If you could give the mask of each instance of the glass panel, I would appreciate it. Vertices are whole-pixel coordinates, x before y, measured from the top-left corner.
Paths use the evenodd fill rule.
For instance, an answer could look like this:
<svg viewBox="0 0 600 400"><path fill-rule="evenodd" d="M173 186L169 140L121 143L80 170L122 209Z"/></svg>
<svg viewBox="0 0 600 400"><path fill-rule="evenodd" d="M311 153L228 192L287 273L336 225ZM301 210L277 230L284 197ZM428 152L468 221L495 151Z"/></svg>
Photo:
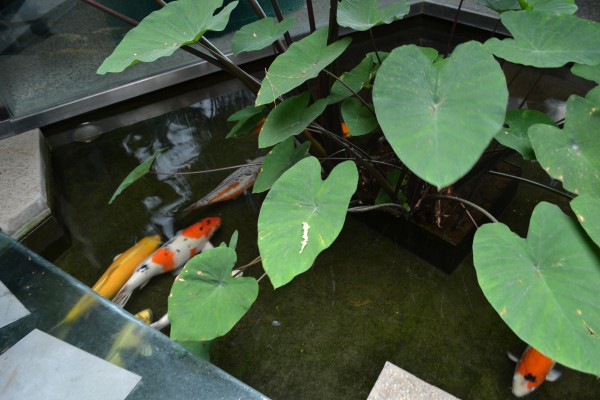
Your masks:
<svg viewBox="0 0 600 400"><path fill-rule="evenodd" d="M130 28L127 24L79 0L1 0L0 8L0 98L13 119L38 113L51 107L79 99L155 75L197 63L199 59L183 51L177 51L173 56L160 59L150 64L142 63L119 74L96 75L96 71L106 57L110 55L121 39ZM133 19L139 20L159 7L151 0L105 0L99 2ZM300 17L293 34L306 30L306 12L300 9L304 5L304 0L282 0L283 12L293 12ZM244 4L245 8L239 6L231 21L231 28L238 28L253 18L248 6ZM214 44L225 53L230 52L230 34L213 34L209 35ZM315 3L327 4L328 0L319 0ZM270 0L261 0L261 4L268 5ZM324 14L321 22L327 21Z"/></svg>
<svg viewBox="0 0 600 400"><path fill-rule="evenodd" d="M194 356L171 341L161 333L145 325L128 314L94 293L90 289L8 237L0 233L0 280L31 314L0 328L1 353L5 352L34 330L38 329L89 353L118 365L142 377L140 382L129 396L128 400L153 398L178 399L205 399L228 398L265 399L262 395L209 363ZM69 322L62 320L82 298L91 301L91 309ZM4 296L0 302L4 306Z"/></svg>

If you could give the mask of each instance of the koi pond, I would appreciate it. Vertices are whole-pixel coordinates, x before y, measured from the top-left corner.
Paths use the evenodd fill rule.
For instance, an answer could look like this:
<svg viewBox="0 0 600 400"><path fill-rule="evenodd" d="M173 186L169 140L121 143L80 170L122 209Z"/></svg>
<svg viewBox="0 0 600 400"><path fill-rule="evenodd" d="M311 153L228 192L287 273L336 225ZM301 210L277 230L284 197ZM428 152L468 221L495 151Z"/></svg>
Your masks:
<svg viewBox="0 0 600 400"><path fill-rule="evenodd" d="M507 350L520 355L526 345L517 338L488 303L479 287L470 255L449 276L398 245L391 234L371 227L362 220L349 215L339 239L318 257L313 267L276 291L266 278L261 280L258 300L229 334L214 341L211 351L211 362L271 398L317 399L365 399L387 360L461 399L511 399L510 388L515 365L507 358ZM238 265L247 264L259 254L256 243L258 211L263 195L244 195L231 201L216 204L186 214L181 211L213 189L232 169L191 175L182 173L238 166L260 155L256 151L256 136L240 139L246 146L233 146L225 136L231 126L226 117L254 101L251 94L229 83L153 104L50 137L56 204L71 239L71 247L55 260L55 264L88 286L93 284L115 257L145 235L160 234L164 240L185 227L209 216L222 217L222 225L211 240L214 246L229 239L238 230ZM530 399L589 399L600 390L600 382L593 376L562 368L563 376L556 382L544 384ZM133 314L150 307L158 319L167 311L167 300L174 277L169 273L153 278L143 290L136 290L125 308ZM542 197L557 202L556 195L521 185L514 200L500 218L522 236L526 232L530 212ZM110 206L108 201L125 176L159 148L167 149L158 156L154 169L160 173L148 175L125 190ZM543 172L533 163L522 164L524 177L544 177ZM246 269L246 274L258 278L263 272L259 264Z"/></svg>

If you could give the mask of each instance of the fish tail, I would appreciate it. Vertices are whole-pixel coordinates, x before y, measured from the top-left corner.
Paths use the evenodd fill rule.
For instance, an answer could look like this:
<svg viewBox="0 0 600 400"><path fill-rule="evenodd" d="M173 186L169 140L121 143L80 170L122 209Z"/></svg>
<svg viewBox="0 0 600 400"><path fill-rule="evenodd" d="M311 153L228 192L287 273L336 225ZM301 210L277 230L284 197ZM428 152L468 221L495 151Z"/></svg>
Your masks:
<svg viewBox="0 0 600 400"><path fill-rule="evenodd" d="M133 289L128 288L130 287L125 286L120 290L114 298L113 301L116 304L120 307L123 308L126 304L131 296Z"/></svg>

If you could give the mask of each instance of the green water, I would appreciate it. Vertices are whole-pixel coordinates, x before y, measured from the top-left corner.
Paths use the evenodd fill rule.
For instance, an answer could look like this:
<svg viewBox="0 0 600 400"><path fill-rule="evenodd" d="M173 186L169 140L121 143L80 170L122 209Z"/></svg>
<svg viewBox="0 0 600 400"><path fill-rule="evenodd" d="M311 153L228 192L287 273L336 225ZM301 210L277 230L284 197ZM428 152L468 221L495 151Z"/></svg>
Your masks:
<svg viewBox="0 0 600 400"><path fill-rule="evenodd" d="M508 328L488 303L478 287L471 257L467 257L453 274L447 275L396 245L393 239L350 216L340 236L333 246L318 257L314 267L282 288L274 291L267 278L261 281L259 297L248 313L227 336L216 340L212 348L212 362L234 376L274 399L366 399L385 362L389 361L462 399L511 399L510 387L514 366L505 352L521 353L526 346ZM212 242L228 241L234 230L239 230L238 257L240 266L257 257L256 226L260 196L247 196L184 216L179 211L208 192L230 172L184 176L148 176L130 187L110 206L106 203L125 175L158 148L169 147L158 159L157 168L163 171L199 170L239 164L256 156L256 138L244 139L240 147L223 138L229 126L224 119L252 100L242 93L232 93L107 133L91 143L73 143L53 151L54 176L60 196L60 211L72 237L73 247L56 260L56 264L86 284L92 285L116 255L146 234L161 233L163 238L206 216L221 216L224 222ZM594 377L563 368L563 377L555 383L545 383L530 399L593 399L600 389L600 382ZM126 308L133 313L150 306L158 317L165 313L168 293L174 277L166 274L152 280L142 291L136 291ZM541 198L538 190L521 187L515 200L508 206L503 219L521 235L526 231L529 213ZM526 163L524 175L544 176L533 164ZM258 277L262 274L260 266L249 268L247 274Z"/></svg>

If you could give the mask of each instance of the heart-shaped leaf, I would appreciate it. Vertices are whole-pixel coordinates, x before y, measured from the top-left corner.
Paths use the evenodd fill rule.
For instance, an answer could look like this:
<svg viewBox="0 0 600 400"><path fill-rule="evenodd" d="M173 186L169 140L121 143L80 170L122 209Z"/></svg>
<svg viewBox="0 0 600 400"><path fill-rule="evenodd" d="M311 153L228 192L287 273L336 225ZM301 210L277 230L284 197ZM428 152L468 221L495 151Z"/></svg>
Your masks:
<svg viewBox="0 0 600 400"><path fill-rule="evenodd" d="M230 130L226 136L226 138L232 138L249 135L254 133L258 134L262 126L261 121L264 118L263 113L266 107L264 106L249 106L231 115L227 120L230 121L237 121L236 125Z"/></svg>
<svg viewBox="0 0 600 400"><path fill-rule="evenodd" d="M474 0L476 2L483 5L499 13L511 10L520 10L521 8L518 0Z"/></svg>
<svg viewBox="0 0 600 400"><path fill-rule="evenodd" d="M351 136L359 136L368 134L375 130L378 126L377 120L372 110L369 110L361 101L354 97L343 100L341 108L342 117L347 126Z"/></svg>
<svg viewBox="0 0 600 400"><path fill-rule="evenodd" d="M158 154L165 150L167 148L163 148L156 151L153 155L149 157L132 171L126 177L115 191L108 203L111 204L115 199L118 196L128 187L136 181L146 175L149 171L152 165Z"/></svg>
<svg viewBox="0 0 600 400"><path fill-rule="evenodd" d="M232 50L235 55L245 51L251 51L260 50L272 44L280 37L292 27L295 21L295 17L290 17L283 19L279 24L274 18L266 17L244 26L238 31L234 33L232 40Z"/></svg>
<svg viewBox="0 0 600 400"><path fill-rule="evenodd" d="M473 255L479 283L487 299L513 331L524 341L560 364L596 375L600 374L600 304L598 298L600 283L600 258L596 247L588 241L586 235L578 224L560 211L557 206L542 202L536 206L531 218L527 239L522 239L501 223L487 224L477 230L473 245Z"/></svg>
<svg viewBox="0 0 600 400"><path fill-rule="evenodd" d="M507 114L505 123L508 127L501 130L495 137L496 140L505 146L513 149L520 153L525 160L535 160L535 155L529 139L528 132L529 127L535 124L544 124L556 126L555 122L545 114L537 110L521 109L509 111Z"/></svg>
<svg viewBox="0 0 600 400"><path fill-rule="evenodd" d="M288 98L276 106L269 114L262 127L259 137L259 147L262 148L272 146L290 137L300 133L325 110L327 103L327 99L321 99L309 106L310 94L304 91L302 94Z"/></svg>
<svg viewBox="0 0 600 400"><path fill-rule="evenodd" d="M515 38L501 40L494 38L489 39L485 44L495 55L508 61L520 64L544 68L560 67L571 61L588 65L596 65L600 63L600 47L597 40L600 36L600 24L568 14L561 13L510 11L501 15L501 21Z"/></svg>
<svg viewBox="0 0 600 400"><path fill-rule="evenodd" d="M469 42L458 46L450 58L438 65L425 55L419 47L412 45L399 47L391 53L378 71L373 90L373 99L378 121L387 139L400 159L417 175L429 183L441 187L452 184L470 170L496 133L501 129L504 121L508 96L504 74L490 52L479 43Z"/></svg>
<svg viewBox="0 0 600 400"><path fill-rule="evenodd" d="M365 31L377 25L388 24L405 16L409 11L410 5L406 0L402 0L379 9L378 0L343 0L338 4L337 15L337 23L341 26L348 27L360 31Z"/></svg>
<svg viewBox="0 0 600 400"><path fill-rule="evenodd" d="M575 75L579 76L585 79L593 81L600 84L600 64L596 65L589 65L579 64L575 63L571 69L571 72Z"/></svg>
<svg viewBox="0 0 600 400"><path fill-rule="evenodd" d="M577 197L571 201L570 206L575 213L579 222L594 242L600 246L600 198L584 194Z"/></svg>
<svg viewBox="0 0 600 400"><path fill-rule="evenodd" d="M274 287L277 288L289 282L296 276L310 268L319 253L329 247L338 235L343 226L349 201L357 186L358 174L355 164L351 161L344 162L335 167L325 181L321 181L321 165L315 157L309 157L300 161L281 176L270 190L261 208L258 223L258 244L263 266Z"/></svg>
<svg viewBox="0 0 600 400"><path fill-rule="evenodd" d="M587 100L577 96L572 96L568 99L564 130L548 125L535 125L529 128L529 137L539 163L547 172L551 176L561 181L565 189L577 194L590 193L600 198L600 113L598 107Z"/></svg>
<svg viewBox="0 0 600 400"><path fill-rule="evenodd" d="M237 259L235 251L229 247L217 247L193 257L185 266L173 285L168 301L168 315L172 326L170 335L172 339L180 342L191 341L207 341L226 334L241 318L247 311L256 299L258 294L258 285L256 279L249 277L232 277L232 269Z"/></svg>
<svg viewBox="0 0 600 400"><path fill-rule="evenodd" d="M306 81L317 76L321 70L330 64L341 55L350 43L351 39L346 37L327 46L327 28L321 28L299 41L291 45L286 52L278 56L273 62L267 71L266 75L262 82L255 104L259 105L271 103L280 96L299 86Z"/></svg>
<svg viewBox="0 0 600 400"><path fill-rule="evenodd" d="M305 157L310 146L310 142L305 142L301 144L296 148L294 146L294 139L290 137L277 145L267 154L263 162L261 170L253 187L253 193L258 193L263 192L271 188L272 186L282 174L292 166Z"/></svg>
<svg viewBox="0 0 600 400"><path fill-rule="evenodd" d="M141 21L139 25L128 32L110 56L106 58L97 71L98 74L104 74L108 72L121 72L126 68L138 62L151 62L161 57L170 56L174 51L182 46L197 42L206 31L222 31L227 25L231 11L237 6L238 1L231 2L217 14L213 15L216 9L222 6L224 0L179 0L169 3L164 7L150 14Z"/></svg>

